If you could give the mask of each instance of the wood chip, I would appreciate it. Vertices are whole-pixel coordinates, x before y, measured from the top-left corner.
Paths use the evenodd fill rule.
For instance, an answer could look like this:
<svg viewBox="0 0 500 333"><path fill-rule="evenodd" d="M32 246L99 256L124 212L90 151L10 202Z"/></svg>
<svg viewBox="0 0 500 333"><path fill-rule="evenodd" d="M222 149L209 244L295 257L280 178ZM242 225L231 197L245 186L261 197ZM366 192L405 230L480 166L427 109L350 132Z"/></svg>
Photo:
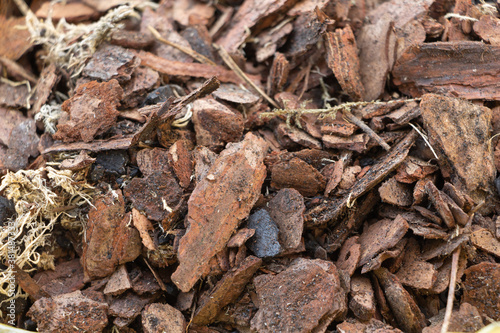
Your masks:
<svg viewBox="0 0 500 333"><path fill-rule="evenodd" d="M247 134L244 140L230 146L224 150L209 170L209 174L197 184L188 202L188 228L185 235L181 239L178 252L179 266L172 276L172 280L181 290L188 292L208 267L209 260L225 247L240 220L247 217L257 198L266 174L263 158L267 147L264 141L251 134ZM205 197L210 197L214 199L206 202ZM237 184L233 184L235 179L239 180Z"/></svg>

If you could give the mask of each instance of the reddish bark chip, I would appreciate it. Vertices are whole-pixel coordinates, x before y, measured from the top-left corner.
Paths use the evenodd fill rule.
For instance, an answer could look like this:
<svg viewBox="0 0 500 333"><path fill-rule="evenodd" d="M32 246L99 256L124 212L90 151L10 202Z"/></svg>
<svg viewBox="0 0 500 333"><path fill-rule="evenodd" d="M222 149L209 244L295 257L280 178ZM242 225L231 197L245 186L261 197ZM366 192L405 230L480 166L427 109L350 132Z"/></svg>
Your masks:
<svg viewBox="0 0 500 333"><path fill-rule="evenodd" d="M193 324L201 326L207 325L213 322L221 310L227 305L234 302L242 292L246 285L250 280L261 265L262 263L262 259L252 256L248 256L240 266L226 273L213 289L213 290L202 296L197 307L196 312L193 318Z"/></svg>
<svg viewBox="0 0 500 333"><path fill-rule="evenodd" d="M426 43L409 47L399 58L394 66L393 72L393 81L403 93L416 97L426 93L449 94L467 99L500 100L500 84L494 75L499 71L500 66L497 60L500 54L500 47L486 44L482 42L462 41L458 42L444 42ZM484 66L469 66L480 62ZM439 110L447 110L444 106Z"/></svg>
<svg viewBox="0 0 500 333"><path fill-rule="evenodd" d="M84 267L86 281L93 279L107 276L114 272L117 266L124 263L135 260L140 254L142 245L138 231L134 228L128 226L131 218L129 213L125 213L125 204L121 191L112 191L106 196L99 197L93 202L94 207L89 212L89 217L86 230L86 240L83 244L82 266Z"/></svg>
<svg viewBox="0 0 500 333"><path fill-rule="evenodd" d="M142 327L145 333L165 332L178 333L185 333L187 324L185 319L181 312L175 308L167 304L158 303L154 303L146 306L142 312Z"/></svg>
<svg viewBox="0 0 500 333"><path fill-rule="evenodd" d="M218 99L233 103L242 104L247 105L245 106L250 106L254 104L259 101L259 96L252 93L252 92L242 88L234 84L227 83L223 83L217 90L212 93L213 96Z"/></svg>
<svg viewBox="0 0 500 333"><path fill-rule="evenodd" d="M381 184L378 190L382 201L393 205L400 206L408 206L412 205L413 201L413 195L411 187L405 184L400 183L393 177Z"/></svg>
<svg viewBox="0 0 500 333"><path fill-rule="evenodd" d="M138 166L140 170L144 176L149 176L155 172L164 171L168 171L168 150L161 148L154 148L152 149L143 149L138 152L136 157Z"/></svg>
<svg viewBox="0 0 500 333"><path fill-rule="evenodd" d="M395 319L399 326L404 332L415 333L420 333L425 326L425 318L412 297L404 288L399 281L397 277L392 274L385 268L380 268L374 271L376 276L384 291L385 296L394 315Z"/></svg>
<svg viewBox="0 0 500 333"><path fill-rule="evenodd" d="M369 278L360 276L356 276L351 279L350 297L349 307L357 318L362 321L367 321L374 317L376 308L375 297L373 289Z"/></svg>
<svg viewBox="0 0 500 333"><path fill-rule="evenodd" d="M109 308L109 314L116 317L113 322L118 328L122 328L128 325L134 321L136 317L140 314L145 305L152 302L157 296L153 295L142 295L140 296L132 292L127 292L118 298L113 298Z"/></svg>
<svg viewBox="0 0 500 333"><path fill-rule="evenodd" d="M304 196L313 196L323 191L326 185L326 181L319 171L301 159L296 157L294 157L288 161L284 161L276 164L272 167L271 176L271 186L277 189L290 188L294 188Z"/></svg>
<svg viewBox="0 0 500 333"><path fill-rule="evenodd" d="M33 114L37 114L44 103L45 104L47 102L48 98L51 93L54 86L59 80L60 76L57 72L55 64L51 64L43 69L37 84L35 93L34 98L34 102L32 107L30 111Z"/></svg>
<svg viewBox="0 0 500 333"><path fill-rule="evenodd" d="M209 261L224 248L241 220L247 217L254 204L257 200L266 174L266 169L263 161L267 148L265 141L249 133L242 142L229 145L220 155L209 170L207 175L197 184L188 202L187 230L185 235L181 238L178 251L179 266L172 276L172 281L183 291L188 292L200 277L204 274L209 267Z"/></svg>
<svg viewBox="0 0 500 333"><path fill-rule="evenodd" d="M380 321L375 319L371 319L368 323L364 323L356 321L351 320L342 322L342 323L337 325L337 330L341 331L344 333L357 333L361 332L366 333L402 333L402 331L396 328L391 327L391 326Z"/></svg>
<svg viewBox="0 0 500 333"><path fill-rule="evenodd" d="M486 42L488 42L493 45L500 46L500 19L490 15L483 15L479 20L474 23L473 27L474 31L480 38Z"/></svg>
<svg viewBox="0 0 500 333"><path fill-rule="evenodd" d="M438 190L435 185L431 182L427 182L425 186L426 193L428 194L430 200L433 204L439 214L448 228L453 228L455 225L455 220L453 215L447 203L444 198L445 194Z"/></svg>
<svg viewBox="0 0 500 333"><path fill-rule="evenodd" d="M452 313L447 332L475 332L480 330L484 325L479 312L477 308L472 305L468 303L462 303L459 310L454 310ZM430 319L431 325L423 329L422 333L440 333L444 318L444 313L440 314Z"/></svg>
<svg viewBox="0 0 500 333"><path fill-rule="evenodd" d="M328 61L328 66L332 69L344 92L345 92L355 100L362 100L365 94L364 87L361 81L359 72L360 66L358 55L358 51L354 35L350 26L349 25L343 29L337 29L334 33L328 32L324 34L326 45Z"/></svg>
<svg viewBox="0 0 500 333"><path fill-rule="evenodd" d="M336 267L330 262L319 260L310 260L300 258L293 262L287 269L275 276L262 275L255 278L254 282L259 300L259 310L251 321L251 328L260 332L276 332L289 330L292 326L294 332L309 332L313 331L324 332L332 321L345 313L347 308L345 291L341 287L340 279Z"/></svg>
<svg viewBox="0 0 500 333"><path fill-rule="evenodd" d="M232 236L227 245L227 247L231 248L232 247L238 248L243 245L244 245L246 241L252 237L255 233L255 229L242 228L234 235Z"/></svg>
<svg viewBox="0 0 500 333"><path fill-rule="evenodd" d="M60 168L63 169L68 169L74 171L80 170L90 166L91 165L96 161L96 158L91 158L85 150L81 150L79 155L73 159L66 159L61 163Z"/></svg>
<svg viewBox="0 0 500 333"><path fill-rule="evenodd" d="M397 172L395 178L398 182L405 183L412 183L424 178L438 170L437 166L421 160L412 156L408 156L402 164L398 167Z"/></svg>
<svg viewBox="0 0 500 333"><path fill-rule="evenodd" d="M284 123L280 123L275 129L274 132L277 137L278 142L282 143L282 146L287 146L286 141L290 141L305 147L313 149L321 149L322 147L321 143L316 139L305 132L297 128L288 126Z"/></svg>
<svg viewBox="0 0 500 333"><path fill-rule="evenodd" d="M218 44L224 48L229 53L235 53L238 49L245 41L247 37L247 30L256 28L260 30L272 24L279 15L284 13L291 8L295 1L285 0L267 0L263 1L247 0L239 7L226 31L216 42Z"/></svg>
<svg viewBox="0 0 500 333"><path fill-rule="evenodd" d="M30 317L37 323L38 330L44 332L101 332L108 323L108 304L95 301L85 296L79 291L60 295L50 298L43 298L35 302L30 309L27 314Z"/></svg>
<svg viewBox="0 0 500 333"><path fill-rule="evenodd" d="M87 77L93 80L108 81L115 78L118 82L125 82L130 80L133 70L139 65L140 61L133 53L126 49L115 45L103 44L94 54L87 64L83 69L82 75Z"/></svg>
<svg viewBox="0 0 500 333"><path fill-rule="evenodd" d="M45 292L52 296L70 293L77 290L81 290L85 285L83 281L84 277L83 267L82 266L79 259L73 259L73 260L64 262L55 266L55 270L48 270L39 272L33 277Z"/></svg>
<svg viewBox="0 0 500 333"><path fill-rule="evenodd" d="M238 112L230 109L224 105L210 98L205 98L194 101L192 109L193 115L192 120L195 128L197 144L209 147L214 147L221 146L228 142L234 142L240 140L244 127L242 115Z"/></svg>
<svg viewBox="0 0 500 333"><path fill-rule="evenodd" d="M30 41L30 33L27 29L21 31L18 27L26 24L24 17L14 17L6 18L5 15L0 15L0 55L12 60L18 60L28 49L32 47L32 43Z"/></svg>
<svg viewBox="0 0 500 333"><path fill-rule="evenodd" d="M146 48L155 42L155 38L150 34L145 33L138 31L131 31L122 29L113 32L110 37L110 44L117 45L125 48L142 49Z"/></svg>
<svg viewBox="0 0 500 333"><path fill-rule="evenodd" d="M135 178L125 187L124 192L125 196L133 203L133 207L140 211L144 211L150 220L160 221L168 217L178 204L183 193L175 178L170 171L156 171L144 178Z"/></svg>
<svg viewBox="0 0 500 333"><path fill-rule="evenodd" d="M464 284L464 297L463 301L469 303L478 309L482 316L486 316L496 321L500 321L500 305L499 301L500 297L500 264L484 262L470 267L465 271L466 276Z"/></svg>
<svg viewBox="0 0 500 333"><path fill-rule="evenodd" d="M353 135L349 137L343 137L332 135L323 135L322 139L325 147L329 148L340 149L344 149L358 152L360 153L366 150L369 139L368 134L356 134L358 135Z"/></svg>
<svg viewBox="0 0 500 333"><path fill-rule="evenodd" d="M399 215L394 220L386 219L381 220L371 225L367 228L363 232L359 238L359 242L361 245L361 257L357 267L365 265L378 254L384 250L394 247L405 235L409 227L407 221Z"/></svg>
<svg viewBox="0 0 500 333"><path fill-rule="evenodd" d="M193 173L193 162L191 153L188 149L188 142L185 140L178 140L172 144L168 151L168 162L173 171L177 177L179 181L179 185L185 189L189 187Z"/></svg>
<svg viewBox="0 0 500 333"><path fill-rule="evenodd" d="M158 72L146 67L137 67L133 73L130 80L123 87L124 93L123 98L121 102L123 108L132 108L137 106L141 104L144 100L148 91L158 88L160 82L160 78Z"/></svg>
<svg viewBox="0 0 500 333"><path fill-rule="evenodd" d="M427 290L432 288L437 278L437 271L433 265L418 258L418 254L420 253L420 247L414 238L410 238L405 248L405 254L401 268L396 275L402 284L416 289L422 289Z"/></svg>
<svg viewBox="0 0 500 333"><path fill-rule="evenodd" d="M103 292L105 295L109 295L116 296L124 292L132 287L132 285L125 265L120 265L116 271L112 274Z"/></svg>
<svg viewBox="0 0 500 333"><path fill-rule="evenodd" d="M471 243L478 248L479 248L500 258L500 241L495 237L491 233L491 232L483 228L481 228L471 233L470 238Z"/></svg>
<svg viewBox="0 0 500 333"><path fill-rule="evenodd" d="M279 229L279 240L282 247L285 250L297 248L300 244L302 236L304 223L303 215L305 210L304 199L302 195L295 189L286 188L279 191L275 197L268 203L268 210L271 217L277 225Z"/></svg>
<svg viewBox="0 0 500 333"><path fill-rule="evenodd" d="M66 142L82 141L89 142L93 140L95 136L102 134L114 125L119 113L116 109L122 97L123 90L115 79L108 82L99 83L94 81L81 85L77 88L74 96L67 100L62 105L62 109L69 113L69 119L62 117L57 126L58 130L54 135L54 139Z"/></svg>
<svg viewBox="0 0 500 333"><path fill-rule="evenodd" d="M341 269L347 272L351 276L353 275L358 265L361 254L361 246L358 241L359 237L357 236L353 236L345 241L340 250L339 256L336 264L337 268Z"/></svg>

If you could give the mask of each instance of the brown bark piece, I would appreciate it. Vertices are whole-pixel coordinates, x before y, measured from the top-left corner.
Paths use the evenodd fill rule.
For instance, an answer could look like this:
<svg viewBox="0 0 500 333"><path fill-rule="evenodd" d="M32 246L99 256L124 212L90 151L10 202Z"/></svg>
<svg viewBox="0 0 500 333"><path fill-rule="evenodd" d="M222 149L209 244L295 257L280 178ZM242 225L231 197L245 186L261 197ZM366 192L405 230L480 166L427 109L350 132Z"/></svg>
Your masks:
<svg viewBox="0 0 500 333"><path fill-rule="evenodd" d="M471 243L478 248L479 248L500 258L500 241L496 237L491 234L491 232L483 228L481 228L471 233L470 238Z"/></svg>
<svg viewBox="0 0 500 333"><path fill-rule="evenodd" d="M110 37L110 44L120 46L124 48L140 49L144 49L152 45L155 40L153 36L149 34L137 31L121 30L117 30L112 33Z"/></svg>
<svg viewBox="0 0 500 333"><path fill-rule="evenodd" d="M73 259L56 265L54 270L49 270L36 273L33 277L45 292L46 291L51 297L72 292L77 290L81 290L85 285L83 281L84 277L83 268L79 259Z"/></svg>
<svg viewBox="0 0 500 333"><path fill-rule="evenodd" d="M179 181L179 185L185 189L189 187L193 173L193 166L192 155L188 148L188 142L185 140L178 140L172 144L168 151L168 162L173 171L177 177Z"/></svg>
<svg viewBox="0 0 500 333"><path fill-rule="evenodd" d="M345 333L357 333L361 332L366 333L402 333L402 331L396 328L391 327L391 326L380 321L372 318L368 323L364 323L356 321L351 320L343 322L337 325L337 329Z"/></svg>
<svg viewBox="0 0 500 333"><path fill-rule="evenodd" d="M128 149L131 145L132 141L132 137L114 137L109 139L103 140L95 140L88 143L82 142L66 143L62 143L54 144L42 150L42 154L46 154L55 152L76 151L84 150L94 152L98 152L110 150L119 150Z"/></svg>
<svg viewBox="0 0 500 333"><path fill-rule="evenodd" d="M79 155L73 159L66 159L60 164L60 168L63 169L68 169L74 171L80 170L85 168L88 167L94 163L96 159L89 156L87 152L85 150L81 150Z"/></svg>
<svg viewBox="0 0 500 333"><path fill-rule="evenodd" d="M378 254L384 250L394 247L405 235L409 227L408 222L399 215L394 220L386 219L381 220L369 226L361 235L358 242L361 244L361 256L357 267L360 267L366 264Z"/></svg>
<svg viewBox="0 0 500 333"><path fill-rule="evenodd" d="M240 113L231 109L211 98L205 98L194 101L192 109L193 114L192 119L195 128L197 144L212 148L225 145L225 143L239 141L243 133L244 126L243 117Z"/></svg>
<svg viewBox="0 0 500 333"><path fill-rule="evenodd" d="M0 85L0 106L6 107L17 108L27 108L30 101L30 93L26 84L16 85L15 86L7 83L1 82Z"/></svg>
<svg viewBox="0 0 500 333"><path fill-rule="evenodd" d="M137 161L137 165L144 176L149 176L155 172L162 171L168 171L168 150L161 148L154 148L152 149L143 149L138 152L136 157Z"/></svg>
<svg viewBox="0 0 500 333"><path fill-rule="evenodd" d="M344 137L331 135L323 135L322 139L325 147L329 148L340 149L344 149L354 151L360 153L366 150L369 139L368 134L359 134L348 137Z"/></svg>
<svg viewBox="0 0 500 333"><path fill-rule="evenodd" d="M417 136L416 132L412 131L396 145L391 150L383 159L369 170L351 189L350 195L346 195L342 198L334 200L326 201L307 212L305 216L306 225L310 226L315 225L317 226L335 222L338 218L347 208L353 200L366 193L379 183L403 161L406 157Z"/></svg>
<svg viewBox="0 0 500 333"><path fill-rule="evenodd" d="M30 317L37 323L38 330L44 332L73 332L77 331L96 332L101 332L108 323L108 305L103 302L97 302L85 296L79 291L60 295L50 298L43 298L35 302L30 309L27 314Z"/></svg>
<svg viewBox="0 0 500 333"><path fill-rule="evenodd" d="M15 283L20 287L21 287L23 291L29 294L30 298L34 301L47 297L52 297L45 290L41 288L40 284L36 281L26 272L18 266L14 264Z"/></svg>
<svg viewBox="0 0 500 333"><path fill-rule="evenodd" d="M483 40L495 46L500 46L500 19L497 18L490 15L482 15L478 22L474 22L473 28L475 33Z"/></svg>
<svg viewBox="0 0 500 333"><path fill-rule="evenodd" d="M327 53L328 66L332 69L344 92L348 94L353 100L357 101L362 100L365 95L364 87L359 74L360 66L358 55L358 51L355 38L351 28L348 26L343 29L337 29L334 33L328 32L324 35Z"/></svg>
<svg viewBox="0 0 500 333"><path fill-rule="evenodd" d="M296 189L286 188L280 190L272 200L270 200L267 206L270 215L279 228L279 240L283 250L294 249L300 245L303 231L304 221L303 215L305 210L304 198Z"/></svg>
<svg viewBox="0 0 500 333"><path fill-rule="evenodd" d="M273 96L278 93L283 91L282 90L287 81L290 69L289 62L286 58L282 53L276 52L269 74L267 84L267 91L268 95Z"/></svg>
<svg viewBox="0 0 500 333"><path fill-rule="evenodd" d="M420 256L422 260L428 260L439 257L444 257L449 255L461 245L465 242L469 240L469 236L462 234L450 240L446 241L440 241L428 242L426 248Z"/></svg>
<svg viewBox="0 0 500 333"><path fill-rule="evenodd" d="M469 303L477 308L482 316L486 316L496 321L500 320L500 304L498 301L500 298L500 264L484 262L470 267L465 271L466 277L463 284L464 290L464 296L463 301Z"/></svg>
<svg viewBox="0 0 500 333"><path fill-rule="evenodd" d="M357 40L357 44L360 51L359 57L360 63L360 69L361 81L365 89L365 93L363 97L365 101L377 100L384 90L387 75L392 67L388 56L394 52L395 42L394 34L392 30L393 22L392 18L390 14L385 14L373 23L364 25L359 34Z"/></svg>
<svg viewBox="0 0 500 333"><path fill-rule="evenodd" d="M235 53L238 49L245 41L247 37L247 31L254 28L257 32L273 24L278 16L284 13L294 5L296 1L292 0L267 0L263 1L249 0L245 0L233 17L229 26L224 34L216 42L229 53Z"/></svg>
<svg viewBox="0 0 500 333"><path fill-rule="evenodd" d="M161 37L168 41L181 46L187 49L191 49L188 41L184 39L174 26L173 18L169 17L170 15L160 8L161 9L155 11L150 8L146 8L143 13L140 27L140 31L150 37L152 34L147 26L150 26L157 30ZM150 51L161 59L187 64L193 63L193 58L180 50L170 45L163 43L155 38Z"/></svg>
<svg viewBox="0 0 500 333"><path fill-rule="evenodd" d="M427 182L425 186L426 193L428 194L430 200L448 228L452 229L455 225L455 220L453 215L449 208L447 203L444 198L445 194L438 190L435 185L431 182Z"/></svg>
<svg viewBox="0 0 500 333"><path fill-rule="evenodd" d="M251 321L251 328L260 332L271 332L284 331L293 326L295 332L324 332L331 321L345 313L347 308L345 291L341 288L341 284L337 270L331 262L320 260L310 260L300 258L293 262L286 270L274 276L262 275L254 279L256 290L260 303L258 311Z"/></svg>
<svg viewBox="0 0 500 333"><path fill-rule="evenodd" d="M297 157L295 157L290 160L278 163L271 168L271 186L277 189L289 188L293 188L300 192L303 196L313 196L323 191L326 185L326 181L319 171L318 171L310 165Z"/></svg>
<svg viewBox="0 0 500 333"><path fill-rule="evenodd" d="M208 175L197 184L188 202L188 214L187 218L188 228L185 235L181 238L178 251L179 266L172 276L172 281L184 292L189 291L206 270L211 259L224 248L241 220L247 217L257 199L266 174L266 170L263 161L267 146L263 140L249 133L243 141L230 145L222 152L209 170ZM208 202L206 198L212 198Z"/></svg>
<svg viewBox="0 0 500 333"><path fill-rule="evenodd" d="M230 248L238 248L244 245L246 241L252 237L255 233L255 229L242 228L234 235L231 238L228 242L227 247Z"/></svg>
<svg viewBox="0 0 500 333"><path fill-rule="evenodd" d="M403 184L399 182L393 177L381 184L378 190L382 201L393 205L400 206L408 206L412 205L413 201L413 194L411 188L407 184Z"/></svg>
<svg viewBox="0 0 500 333"><path fill-rule="evenodd" d="M142 312L142 327L145 333L165 332L178 333L185 333L187 324L183 314L178 310L168 304L158 303L153 303L147 305Z"/></svg>
<svg viewBox="0 0 500 333"><path fill-rule="evenodd" d="M134 207L132 210L132 217L134 226L139 232L143 244L148 250L153 251L157 249L154 242L149 233L155 230L151 222Z"/></svg>
<svg viewBox="0 0 500 333"><path fill-rule="evenodd" d="M308 148L315 149L321 149L322 147L321 143L316 139L311 136L305 132L297 128L288 126L286 123L280 123L275 129L275 134L277 137L278 142L282 143L282 147L287 145L283 142L287 139L291 140L292 142Z"/></svg>
<svg viewBox="0 0 500 333"><path fill-rule="evenodd" d="M118 298L113 298L110 305L109 310L109 314L116 317L113 322L113 324L120 328L127 326L134 321L136 317L140 314L145 305L152 302L156 297L155 295L142 295L140 296L130 291L124 294Z"/></svg>
<svg viewBox="0 0 500 333"><path fill-rule="evenodd" d="M397 61L393 70L393 81L403 93L416 97L429 93L445 94L467 99L477 99L500 100L500 83L495 78L495 74L500 70L497 59L500 55L500 46L493 46L480 42L437 42L435 43L425 43L419 46L411 46ZM470 64L482 64L479 66L470 66Z"/></svg>
<svg viewBox="0 0 500 333"><path fill-rule="evenodd" d="M328 180L325 190L324 194L325 196L329 196L335 189L339 184L342 178L344 165L344 161L340 158L334 165L333 170Z"/></svg>
<svg viewBox="0 0 500 333"><path fill-rule="evenodd" d="M138 230L127 226L130 221L130 213L125 213L125 204L121 191L113 191L106 196L97 197L93 204L95 206L89 212L89 217L86 230L86 240L83 244L83 254L81 258L84 269L86 281L101 277L107 276L114 272L116 267L121 264L134 260L140 255L141 249L141 242Z"/></svg>
<svg viewBox="0 0 500 333"><path fill-rule="evenodd" d="M361 246L359 242L359 236L353 236L345 241L342 246L336 264L337 268L343 270L347 272L349 276L352 276L358 266L359 260L361 256Z"/></svg>
<svg viewBox="0 0 500 333"><path fill-rule="evenodd" d="M432 264L421 260L417 257L420 252L420 247L414 238L410 238L405 248L405 254L401 268L396 274L396 276L400 281L404 285L412 288L421 290L422 289L426 290L431 289L437 277L437 271Z"/></svg>
<svg viewBox="0 0 500 333"><path fill-rule="evenodd" d="M12 129L23 122L28 119L23 115L23 113L17 110L0 107L0 119L3 119L0 123L0 144L7 146L8 144Z"/></svg>
<svg viewBox="0 0 500 333"><path fill-rule="evenodd" d="M229 83L223 84L215 91L212 94L215 98L229 102L233 103L242 104L247 105L245 106L250 106L254 104L259 101L259 96L253 93L234 84Z"/></svg>
<svg viewBox="0 0 500 333"><path fill-rule="evenodd" d="M138 66L140 62L132 52L124 48L115 45L103 44L94 54L87 64L83 69L82 75L94 80L108 81L115 78L118 82L122 83L130 80L133 70Z"/></svg>
<svg viewBox="0 0 500 333"><path fill-rule="evenodd" d="M276 29L278 26L272 28L263 32L257 36L258 42L256 56L257 62L263 62L267 59L276 54L277 49L281 47L286 43L287 37L293 30L293 23L288 23Z"/></svg>
<svg viewBox="0 0 500 333"><path fill-rule="evenodd" d="M374 292L369 278L361 276L354 276L351 280L351 284L350 294L351 298L349 302L349 307L356 317L363 322L368 321L374 317L376 309L375 306L376 305Z"/></svg>
<svg viewBox="0 0 500 333"><path fill-rule="evenodd" d="M201 298L192 321L194 325L204 326L213 322L221 310L227 305L236 301L246 285L250 280L261 265L262 263L262 259L252 256L248 256L240 266L226 273L213 289L213 290L206 294Z"/></svg>
<svg viewBox="0 0 500 333"><path fill-rule="evenodd" d="M38 146L40 139L36 133L36 125L34 119L27 119L13 127L7 144L9 148L16 151L21 155L35 157L39 154L38 150Z"/></svg>
<svg viewBox="0 0 500 333"><path fill-rule="evenodd" d="M105 287L103 292L105 295L109 295L116 296L121 294L132 287L132 283L131 282L125 265L120 265L117 269L111 276Z"/></svg>
<svg viewBox="0 0 500 333"><path fill-rule="evenodd" d="M177 182L175 178L169 170L164 171L156 171L144 178L134 178L124 189L124 193L128 200L132 201L134 208L147 214L147 218L156 221L160 221L166 218L178 204L183 193L182 189Z"/></svg>
<svg viewBox="0 0 500 333"><path fill-rule="evenodd" d="M33 114L37 114L44 103L45 104L47 102L48 98L51 93L53 88L57 83L59 81L60 77L57 72L56 67L53 63L43 69L37 84L36 89L34 96L34 103L30 111Z"/></svg>
<svg viewBox="0 0 500 333"><path fill-rule="evenodd" d="M454 310L452 313L449 324L448 329L449 332L475 332L480 330L484 325L479 312L476 307L468 303L462 303L459 310ZM444 318L440 313L439 315L431 319L431 325L423 329L422 333L440 333ZM440 317L439 321L435 318Z"/></svg>
<svg viewBox="0 0 500 333"><path fill-rule="evenodd" d="M82 141L87 142L91 142L95 136L102 134L114 125L119 114L116 109L124 93L117 80L112 80L108 82L99 83L94 81L81 85L77 88L74 96L67 100L62 105L62 109L69 113L69 120L63 121L60 120L57 126L58 130L54 135L54 139L66 142Z"/></svg>
<svg viewBox="0 0 500 333"><path fill-rule="evenodd" d="M430 94L424 96L421 102L422 115L429 138L431 144L437 152L439 157L438 162L443 173L450 176L453 184L460 190L471 197L477 204L485 200L490 195L496 192L493 185L496 172L492 156L488 148L491 114L491 110L485 107L481 107L460 99Z"/></svg>
<svg viewBox="0 0 500 333"><path fill-rule="evenodd" d="M413 156L409 156L401 165L398 169L395 178L398 182L405 183L412 183L424 178L438 170L437 166L421 160Z"/></svg>
<svg viewBox="0 0 500 333"><path fill-rule="evenodd" d="M161 288L154 275L151 271L142 271L133 279L133 283L132 287L133 291L139 295L142 295L146 293L153 294L160 290Z"/></svg>
<svg viewBox="0 0 500 333"><path fill-rule="evenodd" d="M415 333L420 333L425 326L425 318L412 297L403 287L396 276L392 274L385 268L380 268L374 271L376 276L383 289L390 307L398 324L404 332Z"/></svg>
<svg viewBox="0 0 500 333"><path fill-rule="evenodd" d="M124 93L123 98L121 102L123 108L132 108L140 105L143 101L147 92L154 89L159 87L160 82L160 78L158 72L146 67L137 67L132 74L130 80L123 87Z"/></svg>
<svg viewBox="0 0 500 333"><path fill-rule="evenodd" d="M174 76L188 76L208 79L215 76L222 82L228 82L238 84L245 83L233 71L229 70L222 66L213 66L208 64L194 63L186 63L178 61L168 60L157 56L149 52L142 51L134 52L139 59L141 59L141 65L155 70L162 74ZM254 75L247 75L253 82L257 83L260 81L258 77Z"/></svg>
<svg viewBox="0 0 500 333"><path fill-rule="evenodd" d="M400 263L402 259L401 253L402 254L407 242L407 238L402 238L392 249L384 250L368 261L362 268L361 273L364 274L370 271L375 270L381 267L384 261L388 259L395 259L393 265L397 267Z"/></svg>
<svg viewBox="0 0 500 333"><path fill-rule="evenodd" d="M333 135L345 137L351 137L358 128L355 124L350 123L343 120L333 120L335 121L330 121L322 125L320 129L322 134Z"/></svg>
<svg viewBox="0 0 500 333"><path fill-rule="evenodd" d="M12 60L18 60L32 45L30 41L29 42L30 33L27 29L23 30L18 29L18 27L26 24L24 17L13 17L7 18L3 15L0 15L0 55Z"/></svg>

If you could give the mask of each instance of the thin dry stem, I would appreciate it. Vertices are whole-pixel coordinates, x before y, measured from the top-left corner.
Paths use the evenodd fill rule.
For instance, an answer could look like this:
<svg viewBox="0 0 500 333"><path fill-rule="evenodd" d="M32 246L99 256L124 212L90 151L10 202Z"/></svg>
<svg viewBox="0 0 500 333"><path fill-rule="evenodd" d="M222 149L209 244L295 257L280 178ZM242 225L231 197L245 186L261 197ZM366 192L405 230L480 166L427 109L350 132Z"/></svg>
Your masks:
<svg viewBox="0 0 500 333"><path fill-rule="evenodd" d="M216 65L213 61L201 54L191 49L175 43L168 40L162 37L158 31L153 27L152 26L148 26L148 28L152 34L153 34L156 39L165 44L173 47L190 56L194 59L201 63L210 64L208 65L216 66Z"/></svg>
<svg viewBox="0 0 500 333"><path fill-rule="evenodd" d="M276 108L279 107L277 103L252 81L248 77L238 66L224 48L218 45L214 44L214 46L218 51L219 54L228 67L232 70L244 81L248 84L254 89L262 96L272 105Z"/></svg>
<svg viewBox="0 0 500 333"><path fill-rule="evenodd" d="M448 329L450 323L452 312L454 300L455 289L456 279L458 268L458 261L460 253L460 246L453 252L452 259L452 263L451 268L449 288L447 302L445 315L441 329L440 333L447 333Z"/></svg>
<svg viewBox="0 0 500 333"><path fill-rule="evenodd" d="M342 111L346 119L361 128L369 137L373 139L381 146L388 152L391 148L383 139L368 126L361 120L359 119L355 116L347 109L343 109Z"/></svg>

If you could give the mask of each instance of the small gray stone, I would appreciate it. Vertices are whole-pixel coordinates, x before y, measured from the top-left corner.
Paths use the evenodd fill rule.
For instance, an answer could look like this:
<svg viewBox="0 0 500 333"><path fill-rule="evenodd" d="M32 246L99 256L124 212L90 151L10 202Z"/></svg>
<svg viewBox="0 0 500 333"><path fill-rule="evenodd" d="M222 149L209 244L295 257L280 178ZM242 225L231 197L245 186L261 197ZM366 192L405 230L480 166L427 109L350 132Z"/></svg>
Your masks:
<svg viewBox="0 0 500 333"><path fill-rule="evenodd" d="M262 258L275 256L281 252L281 247L278 241L278 236L279 230L276 224L272 219L267 211L263 209L261 209L249 216L247 228L255 229L255 234L247 243L251 251L253 251L256 256Z"/></svg>

